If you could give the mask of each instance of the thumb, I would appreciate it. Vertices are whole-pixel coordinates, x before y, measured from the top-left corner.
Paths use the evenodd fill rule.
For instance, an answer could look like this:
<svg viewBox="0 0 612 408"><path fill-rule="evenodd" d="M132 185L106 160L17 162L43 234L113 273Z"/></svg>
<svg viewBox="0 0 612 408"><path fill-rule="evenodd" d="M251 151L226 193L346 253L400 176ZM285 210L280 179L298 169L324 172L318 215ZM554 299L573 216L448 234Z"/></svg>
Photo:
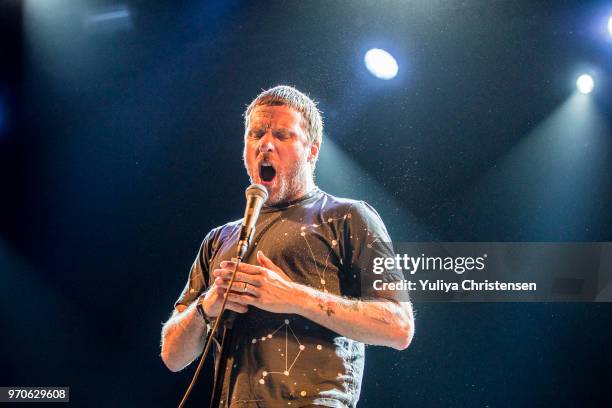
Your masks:
<svg viewBox="0 0 612 408"><path fill-rule="evenodd" d="M292 280L286 275L282 269L275 264L274 264L261 250L257 252L257 260L260 265L264 267L272 270L280 275L284 278L290 281Z"/></svg>
<svg viewBox="0 0 612 408"><path fill-rule="evenodd" d="M266 267L270 269L276 270L278 267L266 256L264 254L260 249L257 253L257 260L260 265L264 267Z"/></svg>

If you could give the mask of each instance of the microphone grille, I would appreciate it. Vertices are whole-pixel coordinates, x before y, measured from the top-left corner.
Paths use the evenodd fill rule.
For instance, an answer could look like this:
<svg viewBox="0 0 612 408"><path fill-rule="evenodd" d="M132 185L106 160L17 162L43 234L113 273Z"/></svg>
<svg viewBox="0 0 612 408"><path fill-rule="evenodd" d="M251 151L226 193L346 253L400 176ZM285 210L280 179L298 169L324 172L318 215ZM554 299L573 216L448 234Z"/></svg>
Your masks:
<svg viewBox="0 0 612 408"><path fill-rule="evenodd" d="M262 197L264 203L266 201L268 197L268 193L266 188L263 186L259 184L251 184L245 191L245 195L247 199L252 196Z"/></svg>

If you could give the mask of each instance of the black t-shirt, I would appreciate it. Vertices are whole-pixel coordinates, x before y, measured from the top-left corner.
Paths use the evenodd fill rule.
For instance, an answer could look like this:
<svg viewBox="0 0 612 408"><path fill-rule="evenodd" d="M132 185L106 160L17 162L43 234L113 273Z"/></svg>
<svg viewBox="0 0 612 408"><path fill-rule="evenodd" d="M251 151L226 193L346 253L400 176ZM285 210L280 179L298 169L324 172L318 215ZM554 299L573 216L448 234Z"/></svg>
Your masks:
<svg viewBox="0 0 612 408"><path fill-rule="evenodd" d="M224 342L224 352L216 351L217 365L222 354L224 361L217 376L219 407L298 407L312 404L333 407L355 407L359 397L364 363L364 344L342 336L298 315L290 314L277 314L250 307L248 313L239 315ZM373 275L371 259L376 256L393 257L393 250L384 224L374 209L364 202L338 198L316 189L304 198L281 207L264 207L259 217L251 251L245 256L245 262L257 265L256 250L261 250L294 281L322 291L353 298L376 298L377 294L371 286L374 279L393 281L402 279L401 274ZM187 284L175 305L188 305L213 283L212 271L223 261L234 257L241 221L235 221L214 229L205 237L191 270Z"/></svg>

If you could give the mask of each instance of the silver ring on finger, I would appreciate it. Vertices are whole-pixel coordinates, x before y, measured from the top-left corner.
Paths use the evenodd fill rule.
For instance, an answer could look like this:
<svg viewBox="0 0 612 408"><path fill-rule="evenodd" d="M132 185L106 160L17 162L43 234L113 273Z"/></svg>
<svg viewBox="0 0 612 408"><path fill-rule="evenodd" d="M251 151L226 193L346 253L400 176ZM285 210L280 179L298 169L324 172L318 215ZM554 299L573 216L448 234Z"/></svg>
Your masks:
<svg viewBox="0 0 612 408"><path fill-rule="evenodd" d="M243 291L244 292L246 293L248 289L248 283L244 282L244 286Z"/></svg>

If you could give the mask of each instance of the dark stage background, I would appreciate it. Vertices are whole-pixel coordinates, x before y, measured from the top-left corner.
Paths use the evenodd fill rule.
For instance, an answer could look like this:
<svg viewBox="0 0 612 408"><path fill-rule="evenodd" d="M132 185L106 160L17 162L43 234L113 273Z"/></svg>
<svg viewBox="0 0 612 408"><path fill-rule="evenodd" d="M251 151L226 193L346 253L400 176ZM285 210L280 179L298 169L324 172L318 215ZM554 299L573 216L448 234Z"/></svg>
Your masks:
<svg viewBox="0 0 612 408"><path fill-rule="evenodd" d="M141 1L13 0L1 2L0 141L1 200L0 261L0 385L71 386L71 406L177 406L195 367L172 375L159 359L160 329L182 287L201 240L211 227L242 216L247 178L241 162L243 109L261 89L278 84L292 84L319 100L327 128L317 175L320 186L333 194L364 199L380 211L394 240L487 241L612 241L612 80L612 39L605 29L612 10L610 1L337 1L197 1L165 2ZM424 303L415 305L417 328L413 344L405 352L369 347L360 407L433 407L610 406L608 393L612 384L612 304ZM396 57L400 68L397 78L384 82L367 73L362 56L371 47L384 48ZM591 95L577 95L574 82L585 69L597 78ZM205 371L190 406L206 406L209 371Z"/></svg>

